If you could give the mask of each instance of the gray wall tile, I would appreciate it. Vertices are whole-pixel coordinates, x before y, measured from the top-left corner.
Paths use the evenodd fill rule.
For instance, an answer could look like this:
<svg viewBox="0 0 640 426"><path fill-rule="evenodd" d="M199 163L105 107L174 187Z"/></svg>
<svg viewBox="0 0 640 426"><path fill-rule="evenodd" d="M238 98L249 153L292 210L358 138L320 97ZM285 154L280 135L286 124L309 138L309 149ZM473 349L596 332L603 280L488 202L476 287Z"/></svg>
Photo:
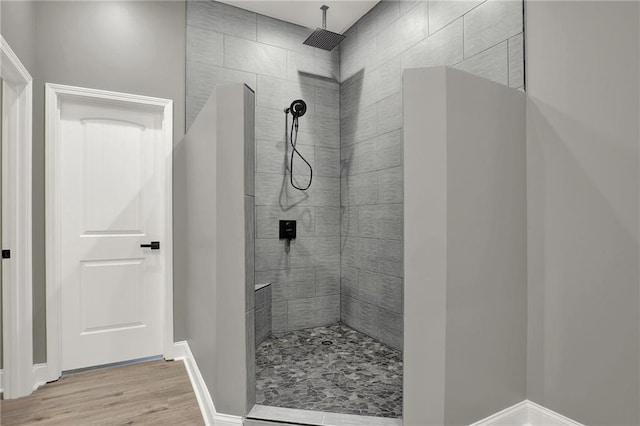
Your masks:
<svg viewBox="0 0 640 426"><path fill-rule="evenodd" d="M456 68L494 81L504 85L508 85L508 57L507 40L454 66Z"/></svg>
<svg viewBox="0 0 640 426"><path fill-rule="evenodd" d="M378 237L378 210L376 205L368 205L366 206L360 206L358 209L359 236L363 237L374 238Z"/></svg>
<svg viewBox="0 0 640 426"><path fill-rule="evenodd" d="M488 0L464 16L464 57L468 58L493 46L523 31L523 7L522 2L515 1L493 0Z"/></svg>
<svg viewBox="0 0 640 426"><path fill-rule="evenodd" d="M346 266L343 265L341 271L341 294L347 297L358 298L358 269Z"/></svg>
<svg viewBox="0 0 640 426"><path fill-rule="evenodd" d="M402 128L402 97L401 92L398 92L381 100L377 105L377 133L380 135ZM378 157L382 159L384 157Z"/></svg>
<svg viewBox="0 0 640 426"><path fill-rule="evenodd" d="M379 306L384 309L388 310L397 314L403 314L403 280L400 278L383 274L378 274L380 297Z"/></svg>
<svg viewBox="0 0 640 426"><path fill-rule="evenodd" d="M334 323L338 321L340 316L340 295L331 295L329 296L322 296L313 298L294 300L288 302L288 329L292 330L306 328L321 325L326 325Z"/></svg>
<svg viewBox="0 0 640 426"><path fill-rule="evenodd" d="M399 26L401 32L402 42L402 46L401 51L404 51L426 37L428 34L428 3L424 1L414 7L394 23Z"/></svg>
<svg viewBox="0 0 640 426"><path fill-rule="evenodd" d="M255 312L255 342L256 348L261 343L268 338L272 331L272 323L271 306L270 303L268 308L257 310Z"/></svg>
<svg viewBox="0 0 640 426"><path fill-rule="evenodd" d="M378 268L379 272L398 277L403 277L403 242L400 240L394 240L382 239L378 241Z"/></svg>
<svg viewBox="0 0 640 426"><path fill-rule="evenodd" d="M371 172L369 173L343 176L341 180L341 189L342 205L354 205L377 204L377 172Z"/></svg>
<svg viewBox="0 0 640 426"><path fill-rule="evenodd" d="M377 313L378 317L378 325L379 333L378 337L380 341L398 350L403 350L403 322L402 315L391 312L384 309L378 309Z"/></svg>
<svg viewBox="0 0 640 426"><path fill-rule="evenodd" d="M340 122L340 143L344 146L375 137L377 132L377 108L375 103L358 110L358 113L353 116L343 118Z"/></svg>
<svg viewBox="0 0 640 426"><path fill-rule="evenodd" d="M328 177L340 177L340 150L337 148L315 147L315 154L313 166L314 167L313 171L314 175Z"/></svg>
<svg viewBox="0 0 640 426"><path fill-rule="evenodd" d="M244 191L246 195L254 196L255 189L256 151L255 126L255 93L251 90L244 89L244 147Z"/></svg>
<svg viewBox="0 0 640 426"><path fill-rule="evenodd" d="M256 40L256 14L248 11L221 3L212 1L187 1L187 24L189 25L212 30L221 33L244 38L252 40Z"/></svg>
<svg viewBox="0 0 640 426"><path fill-rule="evenodd" d="M316 236L340 236L340 207L315 207L315 232Z"/></svg>
<svg viewBox="0 0 640 426"><path fill-rule="evenodd" d="M314 48L301 43L313 32L310 29L269 17L262 15L257 15L257 41L286 49L309 54L314 54Z"/></svg>
<svg viewBox="0 0 640 426"><path fill-rule="evenodd" d="M361 72L353 75L341 83L340 92L340 112L343 117L349 117L355 115L360 107L363 87L363 73Z"/></svg>
<svg viewBox="0 0 640 426"><path fill-rule="evenodd" d="M421 3L421 1L417 0L400 0L400 14L403 15L413 8L414 7Z"/></svg>
<svg viewBox="0 0 640 426"><path fill-rule="evenodd" d="M246 363L246 385L247 405L252 406L255 404L256 396L255 397L256 389L255 377L256 367L255 355L256 343L255 312L253 309L245 313L245 331Z"/></svg>
<svg viewBox="0 0 640 426"><path fill-rule="evenodd" d="M186 36L187 55L191 61L198 62L210 65L219 66L223 66L223 34L215 31L209 28L204 28L193 26L188 29Z"/></svg>
<svg viewBox="0 0 640 426"><path fill-rule="evenodd" d="M187 95L201 97L208 99L216 85L236 83L244 83L252 88L256 88L256 74L226 68L208 65L192 61L187 58L187 71L186 69L187 82L186 86Z"/></svg>
<svg viewBox="0 0 640 426"><path fill-rule="evenodd" d="M378 240L373 238L357 238L357 261L360 268L365 270L372 271L377 271L378 269L377 263L378 253L377 244Z"/></svg>
<svg viewBox="0 0 640 426"><path fill-rule="evenodd" d="M245 195L244 200L244 216L245 220L244 224L245 236L245 311L253 310L255 303L255 239L256 235L255 231L255 212L254 197Z"/></svg>
<svg viewBox="0 0 640 426"><path fill-rule="evenodd" d="M508 40L509 73L509 87L519 88L524 86L524 47L523 34L521 33L513 37Z"/></svg>
<svg viewBox="0 0 640 426"><path fill-rule="evenodd" d="M355 298L349 297L344 291L341 295L341 309L340 318L342 322L350 327L355 329L359 329L358 320L359 322L358 302Z"/></svg>
<svg viewBox="0 0 640 426"><path fill-rule="evenodd" d="M462 0L458 1L444 0L428 0L429 5L429 33L432 34L439 30L448 24L459 18L474 8L483 3L484 0Z"/></svg>
<svg viewBox="0 0 640 426"><path fill-rule="evenodd" d="M255 292L255 310L261 310L267 307L271 306L271 286L265 286Z"/></svg>
<svg viewBox="0 0 640 426"><path fill-rule="evenodd" d="M340 145L340 120L331 118L307 116L306 115L299 120L299 131L298 142L303 144L333 148L339 149Z"/></svg>
<svg viewBox="0 0 640 426"><path fill-rule="evenodd" d="M395 167L393 168L386 169L378 171L378 203L403 203L404 179L404 174L403 167Z"/></svg>
<svg viewBox="0 0 640 426"><path fill-rule="evenodd" d="M286 300L290 300L302 297L313 297L315 294L315 268L311 267L309 268L289 269L262 271L256 273L256 283L271 283L271 298L272 302L280 302Z"/></svg>
<svg viewBox="0 0 640 426"><path fill-rule="evenodd" d="M340 218L341 232L343 237L354 235L358 235L359 232L358 227L358 208L354 206L350 207L342 205L341 210L341 214Z"/></svg>
<svg viewBox="0 0 640 426"><path fill-rule="evenodd" d="M463 60L463 19L460 18L411 47L402 54L402 69L424 67L436 65L452 65Z"/></svg>
<svg viewBox="0 0 640 426"><path fill-rule="evenodd" d="M340 118L340 91L326 88L315 88L315 114L320 117L336 119Z"/></svg>
<svg viewBox="0 0 640 426"><path fill-rule="evenodd" d="M378 233L377 237L382 238L402 240L403 234L403 221L402 204L379 204L377 207L377 221Z"/></svg>
<svg viewBox="0 0 640 426"><path fill-rule="evenodd" d="M314 54L309 54L290 51L287 51L287 58L286 73L288 79L298 81L302 76L307 75L329 79L330 80L339 81L339 65L332 57L322 56L318 56Z"/></svg>
<svg viewBox="0 0 640 426"><path fill-rule="evenodd" d="M335 295L340 295L340 266L318 266L316 269L316 296Z"/></svg>
<svg viewBox="0 0 640 426"><path fill-rule="evenodd" d="M375 95L374 101L376 102L393 94L401 91L402 75L400 54L399 55L382 64L373 71L376 88L371 88Z"/></svg>
<svg viewBox="0 0 640 426"><path fill-rule="evenodd" d="M358 21L355 25L358 31L358 43L361 45L373 38L400 16L400 5L398 0L382 0Z"/></svg>
<svg viewBox="0 0 640 426"><path fill-rule="evenodd" d="M371 70L375 66L377 59L376 53L377 49L377 38L370 39L363 45L350 48L352 40L357 43L357 32L354 31L356 38L352 35L347 36L347 40L343 41L341 48L341 52L349 52L341 55L340 72L341 81L344 81L365 70Z"/></svg>
<svg viewBox="0 0 640 426"><path fill-rule="evenodd" d="M377 306L380 302L381 292L380 281L378 273L365 270L360 270L358 273L358 295L357 299L362 302Z"/></svg>
<svg viewBox="0 0 640 426"><path fill-rule="evenodd" d="M288 143L282 141L256 140L256 172L261 173L269 173L282 175L287 174L290 167L290 157L292 150ZM298 144L296 148L304 158L308 161L315 167L315 147L311 146ZM309 169L296 154L294 164L294 168L295 176L304 175L309 175ZM313 173L318 173L315 169Z"/></svg>
<svg viewBox="0 0 640 426"><path fill-rule="evenodd" d="M224 67L275 77L281 77L285 75L287 67L287 51L280 48L244 39L225 35L224 38Z"/></svg>
<svg viewBox="0 0 640 426"><path fill-rule="evenodd" d="M287 319L288 315L288 305L286 301L281 302L277 302L272 304L272 331L275 333L279 333L288 331Z"/></svg>
<svg viewBox="0 0 640 426"><path fill-rule="evenodd" d="M403 135L401 130L397 130L383 134L377 138L377 145L378 169L384 169L399 166L403 164Z"/></svg>
<svg viewBox="0 0 640 426"><path fill-rule="evenodd" d="M307 113L311 115L315 115L315 87L290 81L280 78L258 75L257 77L256 100L256 105L279 110L281 114L281 122L284 122L284 109L289 107L292 101L296 99L303 99L307 105Z"/></svg>
<svg viewBox="0 0 640 426"><path fill-rule="evenodd" d="M379 326L378 322L379 318L378 312L378 308L373 305L359 301L356 301L357 307L358 319L354 328L374 338L379 338Z"/></svg>

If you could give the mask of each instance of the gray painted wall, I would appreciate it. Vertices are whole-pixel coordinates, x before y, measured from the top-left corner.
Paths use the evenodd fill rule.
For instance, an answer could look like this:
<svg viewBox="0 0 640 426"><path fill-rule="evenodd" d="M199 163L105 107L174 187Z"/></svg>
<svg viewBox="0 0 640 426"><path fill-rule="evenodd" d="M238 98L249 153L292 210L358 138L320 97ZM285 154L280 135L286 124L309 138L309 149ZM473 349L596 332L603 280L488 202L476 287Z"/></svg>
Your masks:
<svg viewBox="0 0 640 426"><path fill-rule="evenodd" d="M33 78L35 74L35 6L33 2L0 2L0 32L9 45L32 76ZM2 314L0 315L0 370L3 366ZM0 293L0 313L2 312L1 305L1 290ZM0 265L0 277L3 270Z"/></svg>
<svg viewBox="0 0 640 426"><path fill-rule="evenodd" d="M529 96L527 108L528 231L529 331L528 398L585 424L596 425L640 425L640 351L640 322L638 230L639 168L638 148L639 134L639 2L543 2L527 2L527 89Z"/></svg>
<svg viewBox="0 0 640 426"><path fill-rule="evenodd" d="M341 85L341 217L342 291L341 320L350 326L368 334L398 349L402 348L402 328L403 264L402 243L403 223L402 70L433 65L450 65L511 87L522 88L524 84L522 33L523 29L522 2L493 0L456 2L429 0L411 2L383 0L346 32L347 38L341 45L340 67Z"/></svg>
<svg viewBox="0 0 640 426"><path fill-rule="evenodd" d="M406 224L412 228L405 229L406 277L405 348L404 425L460 425L472 423L526 399L527 329L525 95L520 92L464 72L444 67L407 70L404 89L406 174L412 178L405 185Z"/></svg>
<svg viewBox="0 0 640 426"><path fill-rule="evenodd" d="M35 72L35 2L29 1L3 1L0 5L0 32L24 65L33 77Z"/></svg>
<svg viewBox="0 0 640 426"><path fill-rule="evenodd" d="M338 51L329 53L301 44L311 30L213 1L188 1L187 9L187 127L191 123L216 84L243 82L256 90L256 238L255 283L272 282L272 324L274 333L334 323L339 320L340 289L339 206L339 117ZM300 121L299 149L314 167L313 182L309 191L303 193L291 187L286 169L285 118L283 111L293 100L303 98L308 106L308 112ZM278 240L278 223L280 219L297 219L297 239L292 242L290 254L285 253L285 243ZM306 184L307 172L301 160L296 159L295 176L299 185Z"/></svg>
<svg viewBox="0 0 640 426"><path fill-rule="evenodd" d="M25 22L25 38L16 46L24 46L25 57L29 56L28 50L30 33L29 28L34 28L34 69L33 192L33 267L34 363L46 362L44 211L44 83L49 82L140 94L174 99L174 140L178 141L184 133L184 107L185 3L178 1L141 2L43 1L34 4L35 24L31 27ZM184 310L180 298L181 292L176 292L176 338L180 338L181 325L180 318ZM180 285L184 270L180 253L176 249L176 286ZM3 21L11 19L4 12L27 5L17 6L18 2L3 2ZM18 16L29 17L29 13L21 9ZM13 23L6 28L18 27L19 23Z"/></svg>

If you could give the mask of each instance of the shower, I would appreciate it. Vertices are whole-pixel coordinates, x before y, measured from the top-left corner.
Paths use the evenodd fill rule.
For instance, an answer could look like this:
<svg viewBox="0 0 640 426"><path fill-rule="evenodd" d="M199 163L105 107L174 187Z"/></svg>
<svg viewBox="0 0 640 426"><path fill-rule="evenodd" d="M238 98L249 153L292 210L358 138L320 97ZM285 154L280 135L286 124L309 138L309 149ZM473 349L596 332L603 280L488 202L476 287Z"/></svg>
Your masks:
<svg viewBox="0 0 640 426"><path fill-rule="evenodd" d="M290 106L284 110L285 116L285 127L288 128L288 114L291 113L292 119L291 130L287 136L288 140L287 142L291 144L292 150L289 167L290 173L290 182L293 188L303 191L305 191L310 188L313 176L313 170L311 165L301 154L296 148L298 136L299 118L306 114L307 106L303 100L299 99L293 101ZM306 186L299 186L294 183L294 160L295 154L306 163L309 168L310 173L309 176L309 180Z"/></svg>

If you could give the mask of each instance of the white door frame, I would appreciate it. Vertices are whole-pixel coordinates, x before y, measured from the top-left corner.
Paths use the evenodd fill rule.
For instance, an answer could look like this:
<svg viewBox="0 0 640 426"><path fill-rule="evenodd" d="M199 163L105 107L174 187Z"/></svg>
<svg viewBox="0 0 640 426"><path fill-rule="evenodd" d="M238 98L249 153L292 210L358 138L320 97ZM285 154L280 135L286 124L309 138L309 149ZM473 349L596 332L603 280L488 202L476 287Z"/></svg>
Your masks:
<svg viewBox="0 0 640 426"><path fill-rule="evenodd" d="M10 90L3 90L3 104L11 107L3 111L2 140L4 152L2 168L4 175L2 192L4 197L2 222L4 246L2 248L11 250L11 260L4 260L3 275L7 278L3 282L3 358L4 368L3 381L0 385L7 399L28 395L32 392L34 385L33 358L32 295L32 78L4 38L0 37L0 73L5 87Z"/></svg>
<svg viewBox="0 0 640 426"><path fill-rule="evenodd" d="M98 99L123 104L143 105L163 112L162 138L164 147L165 169L165 240L162 251L165 258L166 271L163 296L163 355L165 359L173 359L173 259L172 220L172 164L173 104L172 100L93 89L76 87L47 83L45 89L45 165L46 181L45 185L46 199L46 271L47 381L55 380L61 376L61 325L60 292L61 288L60 269L60 253L61 195L59 186L61 181L60 167L60 100L72 98Z"/></svg>

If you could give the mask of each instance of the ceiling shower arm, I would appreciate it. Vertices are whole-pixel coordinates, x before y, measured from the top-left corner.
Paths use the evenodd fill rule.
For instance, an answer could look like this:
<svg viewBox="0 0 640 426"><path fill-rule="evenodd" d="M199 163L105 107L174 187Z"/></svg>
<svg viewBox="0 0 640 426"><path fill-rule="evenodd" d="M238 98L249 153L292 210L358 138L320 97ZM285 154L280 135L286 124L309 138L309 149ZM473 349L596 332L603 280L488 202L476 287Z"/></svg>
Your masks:
<svg viewBox="0 0 640 426"><path fill-rule="evenodd" d="M327 18L327 11L329 7L330 6L324 5L322 5L321 8L323 12L322 24L322 28L326 30L327 26L326 22Z"/></svg>

